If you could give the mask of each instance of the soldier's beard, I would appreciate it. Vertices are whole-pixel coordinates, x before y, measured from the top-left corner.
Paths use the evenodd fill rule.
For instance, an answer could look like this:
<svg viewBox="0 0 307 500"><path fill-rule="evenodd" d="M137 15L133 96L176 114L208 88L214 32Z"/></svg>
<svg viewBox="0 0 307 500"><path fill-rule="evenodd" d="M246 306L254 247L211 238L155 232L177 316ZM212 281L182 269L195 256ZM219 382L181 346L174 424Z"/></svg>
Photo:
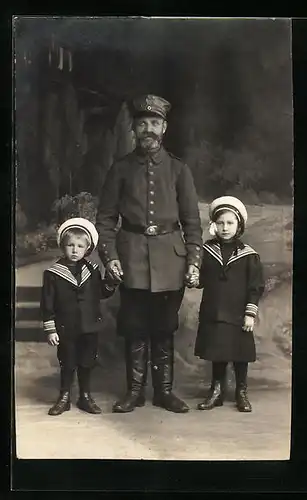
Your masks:
<svg viewBox="0 0 307 500"><path fill-rule="evenodd" d="M162 140L162 135L160 136L152 133L148 133L148 134L142 136L137 139L137 143L142 150L148 152L156 151L156 150L160 149Z"/></svg>

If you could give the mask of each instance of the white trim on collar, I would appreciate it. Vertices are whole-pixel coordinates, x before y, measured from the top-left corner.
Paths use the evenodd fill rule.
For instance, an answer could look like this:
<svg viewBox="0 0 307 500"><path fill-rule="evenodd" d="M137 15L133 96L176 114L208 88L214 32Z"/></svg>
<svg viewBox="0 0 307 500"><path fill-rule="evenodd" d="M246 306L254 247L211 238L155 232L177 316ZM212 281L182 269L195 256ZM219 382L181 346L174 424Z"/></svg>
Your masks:
<svg viewBox="0 0 307 500"><path fill-rule="evenodd" d="M55 274L69 282L78 287L81 287L87 280L91 275L90 271L89 270L85 264L82 265L81 272L81 280L79 285L77 281L77 280L70 270L66 265L61 264L58 262L56 262L47 270ZM98 264L95 263L90 261L86 261L91 265L92 265L94 269L98 269Z"/></svg>
<svg viewBox="0 0 307 500"><path fill-rule="evenodd" d="M220 246L219 244L214 242L210 243L211 242L206 242L203 246L204 250L205 250L217 260L222 266L224 265L222 256ZM232 254L228 260L226 264L227 265L231 264L237 260L242 258L248 255L255 254L257 255L257 253L253 248L246 244L244 244L244 248L240 249L239 247L237 250L237 254Z"/></svg>

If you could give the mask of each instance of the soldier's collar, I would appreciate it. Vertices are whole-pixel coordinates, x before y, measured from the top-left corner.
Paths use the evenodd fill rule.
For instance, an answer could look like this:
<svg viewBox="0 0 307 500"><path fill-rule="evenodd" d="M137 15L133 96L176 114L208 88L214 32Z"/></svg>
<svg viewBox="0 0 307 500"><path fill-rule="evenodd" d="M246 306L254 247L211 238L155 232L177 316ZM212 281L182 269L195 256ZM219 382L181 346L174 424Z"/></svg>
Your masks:
<svg viewBox="0 0 307 500"><path fill-rule="evenodd" d="M165 157L166 153L165 149L161 146L161 148L156 152L152 154L145 153L141 150L138 148L135 149L135 151L137 158L140 163L145 163L149 161L150 160L154 162L152 163L158 164L162 162Z"/></svg>

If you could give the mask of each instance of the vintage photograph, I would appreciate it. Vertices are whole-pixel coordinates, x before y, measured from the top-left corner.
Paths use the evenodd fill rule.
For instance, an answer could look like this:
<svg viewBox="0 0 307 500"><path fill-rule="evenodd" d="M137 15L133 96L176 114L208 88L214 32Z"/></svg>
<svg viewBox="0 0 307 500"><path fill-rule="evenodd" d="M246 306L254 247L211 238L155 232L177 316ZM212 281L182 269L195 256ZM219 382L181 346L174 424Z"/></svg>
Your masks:
<svg viewBox="0 0 307 500"><path fill-rule="evenodd" d="M255 460L288 460L290 456L291 414L292 332L293 154L293 118L290 18L167 18L15 16L12 21L14 60L14 116L16 185L15 226L15 278L14 379L17 459Z"/></svg>

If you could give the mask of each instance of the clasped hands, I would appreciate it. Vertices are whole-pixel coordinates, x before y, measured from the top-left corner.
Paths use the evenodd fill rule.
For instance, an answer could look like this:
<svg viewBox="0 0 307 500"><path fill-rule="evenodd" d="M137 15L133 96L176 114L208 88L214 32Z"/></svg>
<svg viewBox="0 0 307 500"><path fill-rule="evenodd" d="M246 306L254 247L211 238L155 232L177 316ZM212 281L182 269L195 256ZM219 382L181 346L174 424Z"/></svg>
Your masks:
<svg viewBox="0 0 307 500"><path fill-rule="evenodd" d="M123 272L121 264L119 260L117 259L113 259L106 264L106 271L107 275L111 280L114 284L119 285L123 280Z"/></svg>
<svg viewBox="0 0 307 500"><path fill-rule="evenodd" d="M189 265L187 271L185 275L185 285L189 288L195 288L199 286L199 276L200 272L197 266L193 265Z"/></svg>
<svg viewBox="0 0 307 500"><path fill-rule="evenodd" d="M114 282L114 283L118 284L122 283L123 279L123 272L121 264L117 258L108 262L106 266L106 271L108 275ZM199 286L199 270L197 266L193 265L189 265L187 271L185 275L185 283L187 287L192 288Z"/></svg>

